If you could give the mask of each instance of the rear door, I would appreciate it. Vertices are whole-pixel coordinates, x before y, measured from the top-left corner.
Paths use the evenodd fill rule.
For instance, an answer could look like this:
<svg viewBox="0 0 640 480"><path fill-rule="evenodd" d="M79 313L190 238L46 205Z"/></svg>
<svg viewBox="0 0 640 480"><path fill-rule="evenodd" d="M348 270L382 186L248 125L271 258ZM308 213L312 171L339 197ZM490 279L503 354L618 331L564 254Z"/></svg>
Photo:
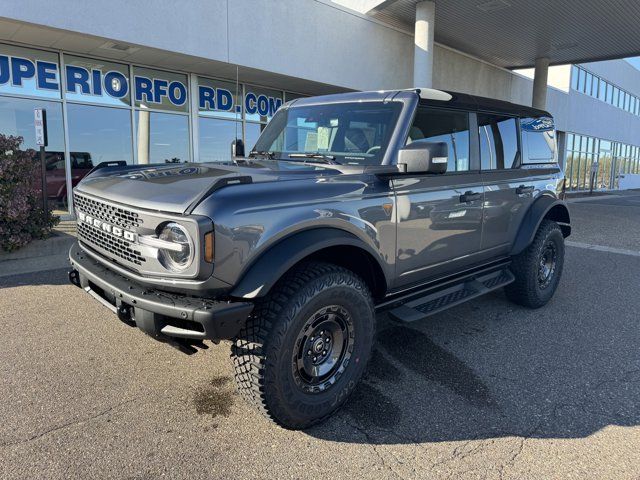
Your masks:
<svg viewBox="0 0 640 480"><path fill-rule="evenodd" d="M545 189L547 174L540 175L536 168L532 168L531 162L537 156L546 158L540 162L548 164L550 155L552 161L555 154L555 138L552 138L553 148L537 133L532 140L529 134L531 119L524 119L499 113L478 112L477 117L479 135L482 178L485 195L482 249L497 256L509 254L513 242L526 213L537 193ZM523 137L519 136L522 129ZM545 148L538 144L544 143Z"/></svg>
<svg viewBox="0 0 640 480"><path fill-rule="evenodd" d="M470 117L468 111L419 107L409 134L408 142L445 142L449 145L447 173L443 174L420 174L402 175L394 178L393 185L396 193L397 249L396 261L397 287L422 282L428 279L458 270L477 261L481 246L483 198L482 182L477 163L477 154L470 149L470 137L477 141L477 133L469 128Z"/></svg>

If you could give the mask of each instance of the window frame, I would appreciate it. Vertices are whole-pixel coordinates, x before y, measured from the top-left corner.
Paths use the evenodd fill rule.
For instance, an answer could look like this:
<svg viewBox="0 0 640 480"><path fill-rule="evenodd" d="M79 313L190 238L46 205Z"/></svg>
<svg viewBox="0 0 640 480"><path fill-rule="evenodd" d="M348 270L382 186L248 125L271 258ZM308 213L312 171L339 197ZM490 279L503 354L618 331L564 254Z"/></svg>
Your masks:
<svg viewBox="0 0 640 480"><path fill-rule="evenodd" d="M479 170L482 173L493 172L512 171L522 169L522 149L521 126L520 121L522 117L521 116L509 113L481 109L473 113L476 118L476 129L478 137L477 139ZM510 168L506 168L498 169L500 168L486 170L482 169L482 162L480 146L479 124L477 120L477 114L495 115L498 116L507 117L515 121L516 126L517 148L517 155L512 166Z"/></svg>
<svg viewBox="0 0 640 480"><path fill-rule="evenodd" d="M452 171L448 170L444 173L417 173L411 175L420 176L424 175L431 176L456 175L462 175L474 173L479 174L480 170L478 124L477 121L476 111L458 107L434 106L423 104L417 104L410 122L410 127L413 125L420 109L436 110L438 111L464 113L467 114L468 125L469 129L469 169L462 171ZM409 127L402 146L406 146L410 131Z"/></svg>
<svg viewBox="0 0 640 480"><path fill-rule="evenodd" d="M559 144L558 139L558 130L556 126L555 120L552 116L548 115L544 115L540 117L519 116L518 126L520 131L521 148L520 153L520 168L523 168L525 165L532 169L531 165L532 166L551 165L555 164L558 165L560 160ZM549 162L529 162L524 160L524 145L523 134L526 133L522 131L522 120L530 118L539 118L544 117L553 119L554 140L555 144L554 155L555 162L547 161Z"/></svg>

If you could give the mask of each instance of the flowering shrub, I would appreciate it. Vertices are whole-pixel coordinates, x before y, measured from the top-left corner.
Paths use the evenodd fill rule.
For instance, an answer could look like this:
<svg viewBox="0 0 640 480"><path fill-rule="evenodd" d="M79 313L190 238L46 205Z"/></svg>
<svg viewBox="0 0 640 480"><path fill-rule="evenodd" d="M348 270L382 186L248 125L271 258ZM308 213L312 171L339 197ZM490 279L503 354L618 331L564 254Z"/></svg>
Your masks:
<svg viewBox="0 0 640 480"><path fill-rule="evenodd" d="M22 137L0 135L0 250L12 251L25 245L33 239L48 237L52 228L58 223L59 218L52 215L51 211L43 212L39 157L33 149L21 150Z"/></svg>

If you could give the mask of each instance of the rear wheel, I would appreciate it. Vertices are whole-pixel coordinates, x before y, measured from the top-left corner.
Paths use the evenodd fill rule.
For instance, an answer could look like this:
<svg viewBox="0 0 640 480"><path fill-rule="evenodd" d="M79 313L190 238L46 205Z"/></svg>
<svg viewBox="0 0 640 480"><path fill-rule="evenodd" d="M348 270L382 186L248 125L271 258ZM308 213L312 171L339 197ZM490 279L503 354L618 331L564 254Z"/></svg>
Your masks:
<svg viewBox="0 0 640 480"><path fill-rule="evenodd" d="M363 280L349 270L327 263L308 263L288 273L267 297L259 302L244 328L232 346L231 357L234 363L236 383L242 396L271 420L287 428L305 428L321 421L341 406L362 376L370 355L374 335L375 323L374 309L369 290Z"/></svg>
<svg viewBox="0 0 640 480"><path fill-rule="evenodd" d="M562 273L564 258L564 239L561 229L555 222L548 220L543 220L531 244L521 253L513 257L511 268L516 280L504 288L508 298L515 303L531 308L538 308L544 306L552 297L558 285Z"/></svg>

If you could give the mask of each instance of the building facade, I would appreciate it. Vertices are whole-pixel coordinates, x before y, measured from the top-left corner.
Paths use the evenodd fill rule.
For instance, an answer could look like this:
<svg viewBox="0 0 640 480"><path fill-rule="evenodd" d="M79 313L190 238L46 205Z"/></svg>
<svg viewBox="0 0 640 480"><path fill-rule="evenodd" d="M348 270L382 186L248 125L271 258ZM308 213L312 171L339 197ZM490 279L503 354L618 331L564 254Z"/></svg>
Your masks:
<svg viewBox="0 0 640 480"><path fill-rule="evenodd" d="M230 160L233 143L240 139L249 150L279 105L296 97L353 90L410 88L413 81L413 32L358 13L329 0L233 0L187 0L180 2L157 1L152 9L143 2L114 1L108 6L94 0L83 2L34 0L30 2L8 1L0 16L0 134L23 136L25 148L35 148L33 108L46 108L48 125L48 145L46 149L47 193L59 214L72 214L71 188L95 165L104 161L123 161L133 164L165 162L212 162ZM592 170L596 190L632 187L640 174L640 72L622 60L550 68L547 109L555 116L562 158L571 190L589 189ZM526 104L531 102L533 83L527 71L513 72L440 44L434 45L433 86Z"/></svg>

